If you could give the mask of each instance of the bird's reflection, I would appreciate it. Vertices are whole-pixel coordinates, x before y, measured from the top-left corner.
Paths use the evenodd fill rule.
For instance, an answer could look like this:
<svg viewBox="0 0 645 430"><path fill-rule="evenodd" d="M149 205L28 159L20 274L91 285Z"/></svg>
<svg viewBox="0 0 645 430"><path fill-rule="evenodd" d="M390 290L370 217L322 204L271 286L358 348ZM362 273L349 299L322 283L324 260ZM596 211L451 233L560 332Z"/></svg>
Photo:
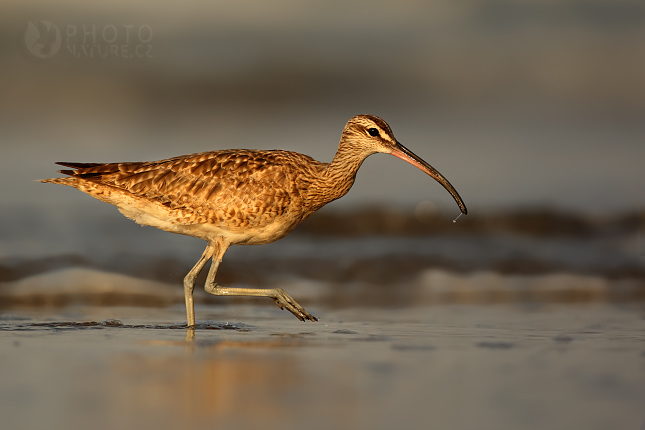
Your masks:
<svg viewBox="0 0 645 430"><path fill-rule="evenodd" d="M312 384L302 371L297 354L282 354L278 350L302 346L307 340L278 336L274 339L241 341L225 339L210 342L195 329L191 328L187 330L185 342L167 343L163 345L176 345L185 343L187 353L180 355L126 355L115 361L116 373L121 375L121 379L129 381L129 389L124 392L120 401L126 404L136 404L142 414L159 411L166 416L165 423L190 428L200 428L205 425L225 424L229 422L243 423L250 428L261 428L267 418L272 422L279 422L279 416L289 416L294 405L284 400L303 398L307 391L306 387Z"/></svg>

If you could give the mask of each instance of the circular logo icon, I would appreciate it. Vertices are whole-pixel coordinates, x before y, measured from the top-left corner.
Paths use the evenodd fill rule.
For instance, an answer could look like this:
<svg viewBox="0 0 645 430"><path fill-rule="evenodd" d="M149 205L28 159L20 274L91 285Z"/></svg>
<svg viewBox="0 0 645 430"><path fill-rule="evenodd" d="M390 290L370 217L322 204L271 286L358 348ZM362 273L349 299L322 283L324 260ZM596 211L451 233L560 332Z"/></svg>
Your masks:
<svg viewBox="0 0 645 430"><path fill-rule="evenodd" d="M25 46L29 53L40 59L48 59L53 57L59 50L61 46L62 40L61 34L56 25L48 21L41 20L34 22L32 21L28 22L24 37Z"/></svg>

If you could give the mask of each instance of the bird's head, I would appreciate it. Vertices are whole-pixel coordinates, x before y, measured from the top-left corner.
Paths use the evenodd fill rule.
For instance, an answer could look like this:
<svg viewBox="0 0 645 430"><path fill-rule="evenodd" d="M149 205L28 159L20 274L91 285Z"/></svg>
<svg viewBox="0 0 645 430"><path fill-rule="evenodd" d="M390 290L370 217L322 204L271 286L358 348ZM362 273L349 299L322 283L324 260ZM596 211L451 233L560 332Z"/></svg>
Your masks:
<svg viewBox="0 0 645 430"><path fill-rule="evenodd" d="M375 153L383 153L390 154L407 162L420 169L440 183L454 198L462 213L466 216L467 212L465 204L455 189L446 178L435 169L396 140L390 127L385 121L378 117L371 115L358 115L351 118L344 128L341 140L341 146L351 147L353 151L358 151L365 157Z"/></svg>

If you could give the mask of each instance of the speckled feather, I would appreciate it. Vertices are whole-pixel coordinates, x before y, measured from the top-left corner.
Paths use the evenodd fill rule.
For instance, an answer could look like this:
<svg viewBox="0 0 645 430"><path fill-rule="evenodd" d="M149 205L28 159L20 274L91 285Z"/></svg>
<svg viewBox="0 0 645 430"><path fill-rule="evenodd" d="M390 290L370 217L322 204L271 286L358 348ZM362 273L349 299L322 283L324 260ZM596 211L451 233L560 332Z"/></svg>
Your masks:
<svg viewBox="0 0 645 430"><path fill-rule="evenodd" d="M293 227L322 204L307 197L310 183L322 174L328 165L301 154L286 151L222 150L188 155L154 162L114 163L84 166L79 163L58 163L77 170L62 172L73 176L47 181L73 186L101 200L114 204L127 216L137 221L143 221L123 204L141 203L158 205L169 225L165 228L159 224L154 226L170 231L191 234L180 226L208 224L230 231L266 228L277 221L292 225L286 218L294 220Z"/></svg>

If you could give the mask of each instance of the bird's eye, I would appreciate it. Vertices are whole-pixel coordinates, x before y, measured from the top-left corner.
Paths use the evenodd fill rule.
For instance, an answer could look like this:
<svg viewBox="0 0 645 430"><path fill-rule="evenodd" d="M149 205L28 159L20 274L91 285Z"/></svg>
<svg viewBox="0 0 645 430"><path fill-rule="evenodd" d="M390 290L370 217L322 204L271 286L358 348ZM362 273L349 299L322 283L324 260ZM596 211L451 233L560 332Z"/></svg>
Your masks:
<svg viewBox="0 0 645 430"><path fill-rule="evenodd" d="M370 136L375 137L379 136L379 132L378 129L374 128L370 128L367 130Z"/></svg>

